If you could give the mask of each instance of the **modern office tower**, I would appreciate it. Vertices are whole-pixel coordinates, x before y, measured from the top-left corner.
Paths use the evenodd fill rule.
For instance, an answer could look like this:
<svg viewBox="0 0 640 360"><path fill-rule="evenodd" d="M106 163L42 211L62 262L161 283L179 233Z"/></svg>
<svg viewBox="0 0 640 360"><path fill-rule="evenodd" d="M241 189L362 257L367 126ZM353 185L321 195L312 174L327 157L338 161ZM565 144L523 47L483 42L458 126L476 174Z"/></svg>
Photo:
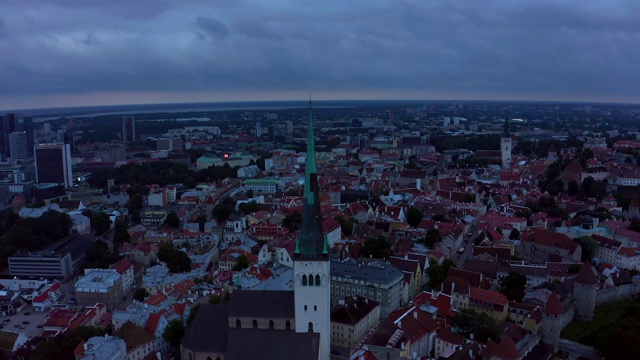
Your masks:
<svg viewBox="0 0 640 360"><path fill-rule="evenodd" d="M123 116L121 120L122 132L121 131L122 136L122 140L123 142L127 142L131 141L132 142L136 140L135 125L135 121L133 117L134 116Z"/></svg>
<svg viewBox="0 0 640 360"><path fill-rule="evenodd" d="M11 156L11 160L14 165L20 162L27 160L29 156L28 145L28 137L26 131L20 132L14 132L9 135L10 151Z"/></svg>
<svg viewBox="0 0 640 360"><path fill-rule="evenodd" d="M34 129L33 118L31 117L23 117L22 122L18 127L18 131L22 131L26 132L27 136L27 146L29 154L32 154L33 150L34 142Z"/></svg>
<svg viewBox="0 0 640 360"><path fill-rule="evenodd" d="M37 145L34 149L35 158L36 178L36 183L50 183L63 184L65 188L71 187L73 182L70 144L63 144L57 143L55 144L45 144Z"/></svg>
<svg viewBox="0 0 640 360"><path fill-rule="evenodd" d="M9 134L16 131L16 119L15 114L11 113L1 117L0 132L0 151L2 152L3 158L9 158L10 154Z"/></svg>

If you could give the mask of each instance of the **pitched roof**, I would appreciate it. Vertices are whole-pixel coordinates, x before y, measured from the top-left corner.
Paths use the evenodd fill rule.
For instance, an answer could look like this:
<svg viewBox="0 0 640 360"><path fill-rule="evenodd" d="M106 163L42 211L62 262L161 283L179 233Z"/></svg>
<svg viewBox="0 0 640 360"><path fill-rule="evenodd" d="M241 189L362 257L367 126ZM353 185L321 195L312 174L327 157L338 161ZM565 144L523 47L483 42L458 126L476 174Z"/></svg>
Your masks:
<svg viewBox="0 0 640 360"><path fill-rule="evenodd" d="M505 335L500 343L495 349L493 353L493 357L498 357L505 360L517 360L520 356L520 355L512 338L508 334Z"/></svg>
<svg viewBox="0 0 640 360"><path fill-rule="evenodd" d="M257 329L242 329L234 328L229 330L228 343L225 356L225 360L255 359L268 360L286 360L317 359L319 351L319 333L311 333L307 332L299 333L291 331L268 331Z"/></svg>
<svg viewBox="0 0 640 360"><path fill-rule="evenodd" d="M475 287L470 287L470 299L479 300L503 306L508 304L508 300L506 296L498 292L490 290L487 290Z"/></svg>
<svg viewBox="0 0 640 360"><path fill-rule="evenodd" d="M550 315L561 315L563 312L563 307L558 296L555 292L552 292L547 301L544 312Z"/></svg>
<svg viewBox="0 0 640 360"><path fill-rule="evenodd" d="M599 284L593 267L589 262L585 262L576 276L575 282L587 285L594 285Z"/></svg>
<svg viewBox="0 0 640 360"><path fill-rule="evenodd" d="M228 316L229 302L214 305L210 304L201 304L199 310L186 330L181 342L182 346L187 349L197 352L223 353L226 352L229 327L228 320ZM211 336L211 329L215 329L215 336Z"/></svg>
<svg viewBox="0 0 640 360"><path fill-rule="evenodd" d="M350 325L354 325L366 317L375 307L379 306L379 302L367 299L358 295L356 296L349 296L331 310L331 321Z"/></svg>
<svg viewBox="0 0 640 360"><path fill-rule="evenodd" d="M250 317L291 318L295 317L294 295L294 291L261 291L237 290L232 293L229 308L229 316L236 317Z"/></svg>

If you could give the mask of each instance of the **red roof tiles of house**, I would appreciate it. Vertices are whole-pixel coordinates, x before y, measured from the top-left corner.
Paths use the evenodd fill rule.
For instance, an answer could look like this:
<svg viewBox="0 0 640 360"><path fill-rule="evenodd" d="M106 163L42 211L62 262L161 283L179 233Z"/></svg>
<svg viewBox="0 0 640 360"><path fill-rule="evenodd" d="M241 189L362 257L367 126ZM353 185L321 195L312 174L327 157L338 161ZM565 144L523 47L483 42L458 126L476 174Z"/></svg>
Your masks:
<svg viewBox="0 0 640 360"><path fill-rule="evenodd" d="M578 283L586 285L594 285L599 284L593 267L589 262L585 262L578 273L575 280Z"/></svg>
<svg viewBox="0 0 640 360"><path fill-rule="evenodd" d="M543 229L539 229L530 234L523 236L522 240L524 241L537 243L542 245L556 247L568 250L572 252L576 250L578 246L578 244L570 239L569 237L563 234Z"/></svg>
<svg viewBox="0 0 640 360"><path fill-rule="evenodd" d="M470 299L478 300L495 304L502 306L506 305L509 302L506 296L498 292L475 287L470 287Z"/></svg>
<svg viewBox="0 0 640 360"><path fill-rule="evenodd" d="M157 306L161 304L167 300L168 298L163 293L159 292L157 294L153 295L144 301L145 304L153 306Z"/></svg>
<svg viewBox="0 0 640 360"><path fill-rule="evenodd" d="M561 315L563 312L563 307L558 296L555 292L552 292L547 301L544 312L550 315Z"/></svg>
<svg viewBox="0 0 640 360"><path fill-rule="evenodd" d="M118 261L111 266L111 268L116 270L120 275L122 275L126 272L128 268L133 266L131 262L125 259L123 259Z"/></svg>
<svg viewBox="0 0 640 360"><path fill-rule="evenodd" d="M505 335L500 343L495 349L492 354L492 358L498 358L506 360L515 360L519 359L520 355L513 340L510 335Z"/></svg>
<svg viewBox="0 0 640 360"><path fill-rule="evenodd" d="M458 345L465 343L466 339L464 336L447 330L443 330L438 332L436 338L448 343Z"/></svg>

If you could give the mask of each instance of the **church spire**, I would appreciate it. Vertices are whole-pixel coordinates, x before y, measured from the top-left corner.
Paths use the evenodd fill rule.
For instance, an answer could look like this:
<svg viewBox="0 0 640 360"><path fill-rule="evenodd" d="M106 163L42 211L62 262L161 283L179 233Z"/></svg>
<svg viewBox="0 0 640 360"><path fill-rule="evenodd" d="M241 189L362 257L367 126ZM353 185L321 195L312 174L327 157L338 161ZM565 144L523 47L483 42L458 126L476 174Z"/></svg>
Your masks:
<svg viewBox="0 0 640 360"><path fill-rule="evenodd" d="M505 117L504 130L503 137L510 137L509 119L509 115L508 112L505 112Z"/></svg>
<svg viewBox="0 0 640 360"><path fill-rule="evenodd" d="M328 246L322 230L322 220L320 208L318 176L317 173L312 111L310 98L309 103L309 112L308 131L305 173L303 213L301 231L296 242L296 246L294 255L297 257L312 258L324 257L328 256Z"/></svg>

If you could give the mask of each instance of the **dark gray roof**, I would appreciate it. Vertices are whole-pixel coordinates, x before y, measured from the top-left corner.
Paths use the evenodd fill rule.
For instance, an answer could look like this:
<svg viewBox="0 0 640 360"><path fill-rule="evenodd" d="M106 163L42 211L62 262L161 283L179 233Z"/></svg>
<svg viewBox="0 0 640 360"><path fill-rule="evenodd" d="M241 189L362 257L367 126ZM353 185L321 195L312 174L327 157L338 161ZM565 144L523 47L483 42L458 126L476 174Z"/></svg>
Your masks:
<svg viewBox="0 0 640 360"><path fill-rule="evenodd" d="M227 352L225 356L225 360L239 360L250 359L273 360L283 360L318 359L319 343L319 333L297 333L293 331L281 330L237 329L229 329L229 334Z"/></svg>
<svg viewBox="0 0 640 360"><path fill-rule="evenodd" d="M353 279L364 280L371 282L385 284L394 283L394 282L403 280L403 272L394 265L381 260L369 262L370 263L360 263L352 259L348 259L344 260L331 260L331 276L344 277L348 277Z"/></svg>
<svg viewBox="0 0 640 360"><path fill-rule="evenodd" d="M229 317L252 317L259 318L263 317L272 318L295 318L294 291L269 291L247 290L236 290L230 296Z"/></svg>
<svg viewBox="0 0 640 360"><path fill-rule="evenodd" d="M84 256L86 249L92 244L92 240L87 236L72 233L55 243L51 244L44 249L47 250L57 252L62 252L66 253L68 251L71 253L72 259L76 259L80 257Z"/></svg>
<svg viewBox="0 0 640 360"><path fill-rule="evenodd" d="M196 352L223 353L226 351L228 336L228 319L229 303L226 302L214 305L210 304L201 304L199 310L189 326L188 326L182 339L181 343L185 348Z"/></svg>

